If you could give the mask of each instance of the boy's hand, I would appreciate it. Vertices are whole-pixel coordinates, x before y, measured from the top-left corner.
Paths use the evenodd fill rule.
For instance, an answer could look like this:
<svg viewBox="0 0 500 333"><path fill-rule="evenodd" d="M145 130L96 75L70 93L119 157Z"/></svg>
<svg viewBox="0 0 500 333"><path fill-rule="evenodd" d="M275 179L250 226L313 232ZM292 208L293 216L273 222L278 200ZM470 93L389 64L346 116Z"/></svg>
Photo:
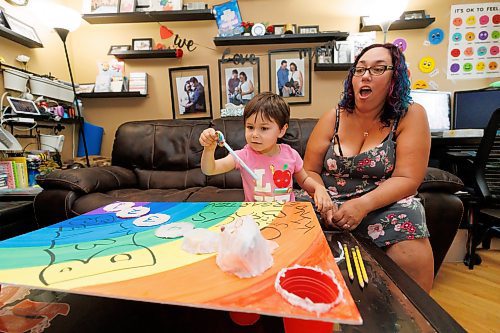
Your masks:
<svg viewBox="0 0 500 333"><path fill-rule="evenodd" d="M324 213L334 208L334 205L325 187L323 186L317 186L314 193L314 200L316 205L316 209L321 213Z"/></svg>
<svg viewBox="0 0 500 333"><path fill-rule="evenodd" d="M217 144L218 137L215 130L212 128L208 128L203 131L200 136L199 141L202 146L208 148L215 149Z"/></svg>

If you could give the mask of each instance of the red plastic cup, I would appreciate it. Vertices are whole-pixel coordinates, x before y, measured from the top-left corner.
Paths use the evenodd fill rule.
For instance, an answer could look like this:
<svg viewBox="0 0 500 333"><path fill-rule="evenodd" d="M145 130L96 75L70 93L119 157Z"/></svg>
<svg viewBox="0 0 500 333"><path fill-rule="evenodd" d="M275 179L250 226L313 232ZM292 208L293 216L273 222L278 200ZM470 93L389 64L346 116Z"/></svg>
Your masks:
<svg viewBox="0 0 500 333"><path fill-rule="evenodd" d="M324 272L320 268L296 266L284 269L278 274L275 286L278 292L288 301L293 305L301 307L309 311L319 313L325 312L340 301L342 292L337 283L331 275ZM308 320L292 318L284 318L285 333L313 332L317 333L332 332L333 328L333 323L313 320Z"/></svg>
<svg viewBox="0 0 500 333"><path fill-rule="evenodd" d="M252 325L259 320L260 316L261 315L253 313L235 312L230 312L229 315L233 322L241 326L248 326Z"/></svg>
<svg viewBox="0 0 500 333"><path fill-rule="evenodd" d="M330 322L326 322L310 320L305 320L293 318L283 318L284 326L286 333L303 333L307 332L322 333L332 333L334 324Z"/></svg>

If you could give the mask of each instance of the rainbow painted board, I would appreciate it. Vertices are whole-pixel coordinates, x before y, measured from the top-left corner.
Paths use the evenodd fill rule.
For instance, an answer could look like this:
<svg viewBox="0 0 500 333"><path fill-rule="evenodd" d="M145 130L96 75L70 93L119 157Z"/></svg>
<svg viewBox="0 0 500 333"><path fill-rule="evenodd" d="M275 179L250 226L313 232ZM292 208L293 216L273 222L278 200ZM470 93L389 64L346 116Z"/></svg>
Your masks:
<svg viewBox="0 0 500 333"><path fill-rule="evenodd" d="M134 205L150 207L150 213L161 213L171 215L169 223L182 221L194 223L196 227L218 230L222 226L244 215L251 215L259 225L265 238L275 240L280 245L273 254L275 264L261 275L253 278L242 279L220 270L215 261L215 254L196 255L185 252L181 249L182 238L166 239L156 237L154 233L158 227L138 227L133 224L134 218L118 218L115 213L99 209L39 230L0 242L0 283L4 283L81 294L202 308L255 313L281 317L292 317L350 324L362 324L362 319L335 261L310 203L297 202L289 203L217 202L211 203L141 202ZM340 284L344 297L342 302L328 311L319 315L289 304L275 291L274 281L281 268L296 265L317 266L323 270L331 270Z"/></svg>

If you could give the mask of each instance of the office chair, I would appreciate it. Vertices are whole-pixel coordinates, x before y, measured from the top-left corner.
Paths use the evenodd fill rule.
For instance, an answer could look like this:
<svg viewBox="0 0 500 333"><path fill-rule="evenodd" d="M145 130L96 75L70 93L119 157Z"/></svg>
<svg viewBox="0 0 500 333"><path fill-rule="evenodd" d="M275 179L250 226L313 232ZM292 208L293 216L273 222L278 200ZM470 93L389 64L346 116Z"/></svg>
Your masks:
<svg viewBox="0 0 500 333"><path fill-rule="evenodd" d="M472 182L473 186L471 203L469 208L468 217L468 229L467 252L464 262L471 270L475 264L480 264L481 259L475 252L476 247L482 242L482 247L489 250L491 238L500 236L500 130L500 107L493 113L486 128L473 163L472 170Z"/></svg>

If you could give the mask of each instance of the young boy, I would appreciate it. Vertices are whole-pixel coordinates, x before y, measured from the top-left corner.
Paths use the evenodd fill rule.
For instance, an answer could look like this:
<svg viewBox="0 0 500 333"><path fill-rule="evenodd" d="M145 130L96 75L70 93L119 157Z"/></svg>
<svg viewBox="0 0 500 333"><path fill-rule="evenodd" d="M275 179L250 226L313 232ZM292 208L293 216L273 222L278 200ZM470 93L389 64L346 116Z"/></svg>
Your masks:
<svg viewBox="0 0 500 333"><path fill-rule="evenodd" d="M277 140L285 135L290 117L290 110L288 104L279 96L269 91L259 94L249 101L244 110L245 136L247 143L244 148L235 152L246 165L257 175L257 179L253 178L231 154L215 161L214 154L217 144L218 136L213 128L205 129L200 136L199 142L204 148L201 161L201 169L207 175L213 175L228 172L234 169L240 170L243 182L245 201L274 201L285 202L294 200L292 174L299 185L313 197L318 211L326 211L331 209L333 205L331 199L324 186L309 177L303 167L303 162L299 154L287 144L278 144Z"/></svg>

